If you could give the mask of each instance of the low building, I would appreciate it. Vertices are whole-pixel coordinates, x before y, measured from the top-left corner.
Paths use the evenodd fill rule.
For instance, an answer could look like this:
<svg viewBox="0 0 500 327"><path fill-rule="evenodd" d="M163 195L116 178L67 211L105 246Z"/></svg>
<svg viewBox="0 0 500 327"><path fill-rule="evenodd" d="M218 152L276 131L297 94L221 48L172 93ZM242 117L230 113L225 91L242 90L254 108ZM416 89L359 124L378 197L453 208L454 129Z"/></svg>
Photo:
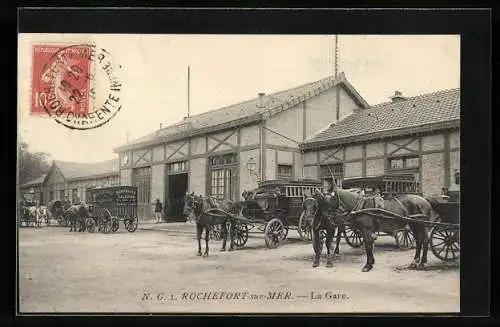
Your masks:
<svg viewBox="0 0 500 327"><path fill-rule="evenodd" d="M366 102L346 79L344 74L340 74L338 81L331 77L283 91L267 95L261 92L256 98L244 102L186 118L181 122L156 131L115 149L120 159L120 178L123 185L138 186L139 216L150 217L154 201L158 199L166 204L165 216L173 220L183 220L181 213L181 201L187 191L199 194L239 200L243 191L255 188L258 181L282 178L303 178L303 166L299 143L313 135L339 117L344 117L368 107Z"/></svg>
<svg viewBox="0 0 500 327"><path fill-rule="evenodd" d="M340 185L344 177L361 177L405 173L414 174L415 178L421 185L421 191L425 194L440 194L443 187L453 191L459 190L460 152L460 89L452 89L406 98L397 90L391 102L383 103L355 113L321 131L304 141L300 147L303 154L302 160L305 178L322 179L327 182L334 178Z"/></svg>
<svg viewBox="0 0 500 327"><path fill-rule="evenodd" d="M94 163L80 163L60 161L53 161L50 171L45 175L40 177L21 186L21 194L28 192L32 192L41 204L46 204L52 200L69 200L72 202L82 201L86 202L86 193L87 189L97 187L105 187L109 186L120 185L118 160L116 159Z"/></svg>

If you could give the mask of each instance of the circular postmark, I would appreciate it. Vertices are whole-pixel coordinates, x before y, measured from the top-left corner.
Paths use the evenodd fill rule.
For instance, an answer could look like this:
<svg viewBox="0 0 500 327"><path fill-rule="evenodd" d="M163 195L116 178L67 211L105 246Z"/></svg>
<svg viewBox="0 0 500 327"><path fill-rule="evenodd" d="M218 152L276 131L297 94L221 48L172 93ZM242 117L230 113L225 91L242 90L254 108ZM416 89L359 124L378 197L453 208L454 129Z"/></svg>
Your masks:
<svg viewBox="0 0 500 327"><path fill-rule="evenodd" d="M98 48L92 44L77 44L58 48L55 52L43 66L40 72L40 85L43 85L44 92L40 93L38 100L40 105L48 115L58 123L71 129L84 130L100 127L110 121L120 110L122 106L120 102L120 93L122 89L122 84L118 76L120 66L114 66L110 52L102 48Z"/></svg>

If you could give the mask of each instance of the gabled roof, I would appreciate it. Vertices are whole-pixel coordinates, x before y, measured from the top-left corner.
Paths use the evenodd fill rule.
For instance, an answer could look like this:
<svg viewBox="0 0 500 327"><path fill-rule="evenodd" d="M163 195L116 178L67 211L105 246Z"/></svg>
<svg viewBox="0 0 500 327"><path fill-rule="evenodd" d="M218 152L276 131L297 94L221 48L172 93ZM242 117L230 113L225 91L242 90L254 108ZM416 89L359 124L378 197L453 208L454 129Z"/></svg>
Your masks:
<svg viewBox="0 0 500 327"><path fill-rule="evenodd" d="M346 79L344 74L340 73L337 82L332 76L310 83L286 90L255 98L239 103L186 118L181 122L156 131L114 149L115 152L176 140L212 131L224 129L260 121L290 108L305 100L320 94L332 88L338 84L346 90L360 106L365 108L369 106L367 103Z"/></svg>
<svg viewBox="0 0 500 327"><path fill-rule="evenodd" d="M460 119L460 88L455 88L417 96L393 102L383 103L354 113L326 129L317 133L301 143L301 149L309 149L326 146L333 146L341 144L364 141L379 137L392 137L404 134L423 132L448 128L458 128Z"/></svg>
<svg viewBox="0 0 500 327"><path fill-rule="evenodd" d="M22 185L21 184L21 188L29 187L43 184L44 181L47 174L44 174L39 177L27 182Z"/></svg>
<svg viewBox="0 0 500 327"><path fill-rule="evenodd" d="M92 163L82 163L62 161L54 161L54 165L58 168L67 180L84 179L117 175L119 174L119 163L118 159L107 160L107 161Z"/></svg>

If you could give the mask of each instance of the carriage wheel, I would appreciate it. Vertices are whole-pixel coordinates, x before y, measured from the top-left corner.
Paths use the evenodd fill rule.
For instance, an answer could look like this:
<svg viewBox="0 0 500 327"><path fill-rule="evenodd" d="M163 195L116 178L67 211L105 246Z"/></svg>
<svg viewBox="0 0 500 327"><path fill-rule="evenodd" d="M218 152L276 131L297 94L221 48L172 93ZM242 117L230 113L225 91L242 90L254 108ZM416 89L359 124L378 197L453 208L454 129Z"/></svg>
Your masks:
<svg viewBox="0 0 500 327"><path fill-rule="evenodd" d="M86 227L88 232L90 233L94 233L95 231L95 226L96 228L95 220L92 218L87 218L86 221Z"/></svg>
<svg viewBox="0 0 500 327"><path fill-rule="evenodd" d="M129 217L124 220L125 226L128 232L135 232L138 226L138 221L137 217Z"/></svg>
<svg viewBox="0 0 500 327"><path fill-rule="evenodd" d="M436 226L432 228L430 236L430 247L433 254L438 258L444 261L448 262L452 262L458 260L460 256L459 229L457 228L450 229L445 227Z"/></svg>
<svg viewBox="0 0 500 327"><path fill-rule="evenodd" d="M105 209L100 213L99 217L101 224L101 231L106 234L110 233L111 229L111 223L112 217L110 212L106 209Z"/></svg>
<svg viewBox="0 0 500 327"><path fill-rule="evenodd" d="M281 220L276 218L272 218L266 225L264 232L265 241L268 248L274 248L278 247L284 238L285 232L285 228Z"/></svg>
<svg viewBox="0 0 500 327"><path fill-rule="evenodd" d="M218 241L222 240L222 225L218 224L219 225L212 225L209 230L209 235L210 239L212 239Z"/></svg>
<svg viewBox="0 0 500 327"><path fill-rule="evenodd" d="M116 217L112 217L111 222L111 232L113 232L114 233L118 231L119 227L119 219Z"/></svg>
<svg viewBox="0 0 500 327"><path fill-rule="evenodd" d="M306 241L311 241L312 239L312 224L310 220L305 217L305 211L302 211L302 212L299 219L298 231L300 239Z"/></svg>
<svg viewBox="0 0 500 327"><path fill-rule="evenodd" d="M248 227L246 224L236 223L233 230L234 234L233 236L234 238L234 243L237 247L241 247L245 245L247 242L249 236L249 232Z"/></svg>
<svg viewBox="0 0 500 327"><path fill-rule="evenodd" d="M402 250L407 250L411 249L415 247L415 238L413 233L411 229L405 228L405 229L394 231L393 235L395 239L397 247Z"/></svg>
<svg viewBox="0 0 500 327"><path fill-rule="evenodd" d="M284 231L281 235L282 237L281 242L285 241L287 237L289 228L288 227L284 221L285 221L286 216L284 212L278 212L278 213L275 218L280 220L281 221L283 225Z"/></svg>
<svg viewBox="0 0 500 327"><path fill-rule="evenodd" d="M361 232L357 229L353 229L349 226L346 225L345 228L344 233L344 237L348 245L349 245L354 248L359 248L364 242L363 236L362 236Z"/></svg>

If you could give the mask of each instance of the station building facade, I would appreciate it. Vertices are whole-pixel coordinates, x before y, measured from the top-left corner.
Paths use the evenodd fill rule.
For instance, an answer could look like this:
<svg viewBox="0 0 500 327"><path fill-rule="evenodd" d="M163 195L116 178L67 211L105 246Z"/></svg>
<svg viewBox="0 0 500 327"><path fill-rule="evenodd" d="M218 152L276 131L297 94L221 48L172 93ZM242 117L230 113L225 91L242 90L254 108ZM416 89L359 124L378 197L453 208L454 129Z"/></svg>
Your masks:
<svg viewBox="0 0 500 327"><path fill-rule="evenodd" d="M379 104L353 114L321 131L304 141L300 146L305 178L321 179L328 184L333 177L339 186L344 178L376 176L388 174L414 174L416 180L420 182L421 192L426 195L440 194L443 187L453 191L459 191L460 159L460 89L451 89L407 98L397 91L390 102Z"/></svg>
<svg viewBox="0 0 500 327"><path fill-rule="evenodd" d="M259 93L256 98L240 103L186 118L181 122L156 131L113 150L119 155L120 167L120 181L122 185L138 186L139 216L151 217L156 198L166 204L165 216L172 220L182 220L179 203L186 192L240 200L242 191L256 188L258 181L285 178L304 179L303 157L299 144L319 131L326 128L339 117L346 117L370 107L347 80L344 74L340 74L338 80L331 77L272 94Z"/></svg>

